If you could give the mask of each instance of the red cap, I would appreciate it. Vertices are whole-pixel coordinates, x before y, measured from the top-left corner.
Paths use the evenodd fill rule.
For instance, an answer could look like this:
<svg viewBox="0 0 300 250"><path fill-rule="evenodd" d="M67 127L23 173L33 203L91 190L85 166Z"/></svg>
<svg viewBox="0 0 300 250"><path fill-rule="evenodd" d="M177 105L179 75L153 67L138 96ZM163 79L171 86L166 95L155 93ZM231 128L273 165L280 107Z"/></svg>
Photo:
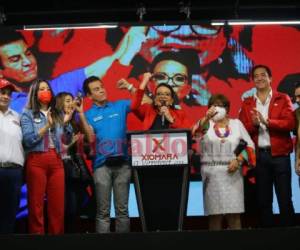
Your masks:
<svg viewBox="0 0 300 250"><path fill-rule="evenodd" d="M0 78L0 89L9 88L13 91L16 91L16 87L11 83L7 80L6 79Z"/></svg>

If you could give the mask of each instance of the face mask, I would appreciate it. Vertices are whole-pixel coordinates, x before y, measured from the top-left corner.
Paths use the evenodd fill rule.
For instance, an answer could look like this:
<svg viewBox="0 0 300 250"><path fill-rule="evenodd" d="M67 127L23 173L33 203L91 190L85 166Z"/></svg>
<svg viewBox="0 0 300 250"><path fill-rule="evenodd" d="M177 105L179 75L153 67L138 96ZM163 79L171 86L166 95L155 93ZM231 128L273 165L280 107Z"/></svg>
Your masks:
<svg viewBox="0 0 300 250"><path fill-rule="evenodd" d="M38 99L41 103L45 104L49 104L52 98L52 95L50 91L48 90L44 91L39 91L38 94Z"/></svg>
<svg viewBox="0 0 300 250"><path fill-rule="evenodd" d="M217 105L216 110L217 114L214 116L212 118L213 121L216 122L223 119L224 117L225 119L226 113L226 109L223 107L218 107Z"/></svg>

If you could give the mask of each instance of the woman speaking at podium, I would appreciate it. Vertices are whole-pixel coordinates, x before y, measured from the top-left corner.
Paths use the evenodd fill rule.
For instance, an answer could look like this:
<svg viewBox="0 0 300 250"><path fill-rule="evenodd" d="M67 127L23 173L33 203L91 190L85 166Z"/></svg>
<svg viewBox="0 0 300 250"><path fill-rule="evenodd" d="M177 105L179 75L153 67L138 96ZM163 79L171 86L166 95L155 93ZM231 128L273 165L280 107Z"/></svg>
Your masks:
<svg viewBox="0 0 300 250"><path fill-rule="evenodd" d="M174 128L191 128L192 124L187 118L183 110L177 109L175 107L175 101L178 99L175 92L170 84L164 83L159 84L156 88L155 93L152 104L145 103L141 105L144 94L145 89L149 81L152 81L152 74L147 72L143 74L143 79L136 93L133 101L132 110L136 115L143 123L143 130L156 130Z"/></svg>
<svg viewBox="0 0 300 250"><path fill-rule="evenodd" d="M138 169L138 173L146 225L148 231L178 230L179 220L180 200L182 193L183 167L177 167L170 165L155 166L157 167L152 166ZM141 104L144 95L144 91L149 81L153 81L151 73L144 73L143 78L138 90L135 94L132 106L132 112L143 122L143 130L148 131L155 131L166 130L166 135L170 129L191 129L192 123L187 119L184 110L176 109L174 104L177 99L176 94L171 86L167 83L158 84L155 90L152 103L145 103ZM170 77L169 81L174 79Z"/></svg>

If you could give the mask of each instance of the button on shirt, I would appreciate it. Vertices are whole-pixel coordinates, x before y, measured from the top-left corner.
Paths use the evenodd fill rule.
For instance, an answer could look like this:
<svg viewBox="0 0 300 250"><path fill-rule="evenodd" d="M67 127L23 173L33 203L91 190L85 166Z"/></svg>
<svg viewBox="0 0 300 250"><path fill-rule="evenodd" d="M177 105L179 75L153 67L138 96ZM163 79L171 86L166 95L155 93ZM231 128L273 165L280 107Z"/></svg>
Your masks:
<svg viewBox="0 0 300 250"><path fill-rule="evenodd" d="M256 106L257 110L261 113L264 119L267 120L268 118L269 107L272 96L272 90L271 90L268 95L266 100L264 104L262 103L256 93L254 96L256 100ZM267 128L264 124L260 123L259 130L258 143L258 147L267 147L271 146L269 132Z"/></svg>
<svg viewBox="0 0 300 250"><path fill-rule="evenodd" d="M127 115L130 111L131 100L119 100L115 102L108 102L103 106L98 106L94 104L85 114L88 122L93 129L96 136L96 156L93 163L95 169L103 165L107 157L112 156L127 156L126 133L127 126L126 125Z"/></svg>
<svg viewBox="0 0 300 250"><path fill-rule="evenodd" d="M22 134L20 124L20 120L19 115L14 111L9 109L4 113L0 112L0 162L10 162L21 165L23 166L24 162L24 153L22 145Z"/></svg>

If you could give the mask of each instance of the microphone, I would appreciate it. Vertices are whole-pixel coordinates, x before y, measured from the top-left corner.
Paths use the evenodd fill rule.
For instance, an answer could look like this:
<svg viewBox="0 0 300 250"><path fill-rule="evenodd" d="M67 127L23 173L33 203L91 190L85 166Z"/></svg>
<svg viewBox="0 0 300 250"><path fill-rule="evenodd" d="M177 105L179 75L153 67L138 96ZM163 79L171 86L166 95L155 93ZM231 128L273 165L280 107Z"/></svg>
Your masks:
<svg viewBox="0 0 300 250"><path fill-rule="evenodd" d="M162 119L161 117L162 121L162 125L164 128L165 124L165 116L166 115L162 114ZM162 100L164 101L161 101L161 107L164 106L166 106L166 101Z"/></svg>

